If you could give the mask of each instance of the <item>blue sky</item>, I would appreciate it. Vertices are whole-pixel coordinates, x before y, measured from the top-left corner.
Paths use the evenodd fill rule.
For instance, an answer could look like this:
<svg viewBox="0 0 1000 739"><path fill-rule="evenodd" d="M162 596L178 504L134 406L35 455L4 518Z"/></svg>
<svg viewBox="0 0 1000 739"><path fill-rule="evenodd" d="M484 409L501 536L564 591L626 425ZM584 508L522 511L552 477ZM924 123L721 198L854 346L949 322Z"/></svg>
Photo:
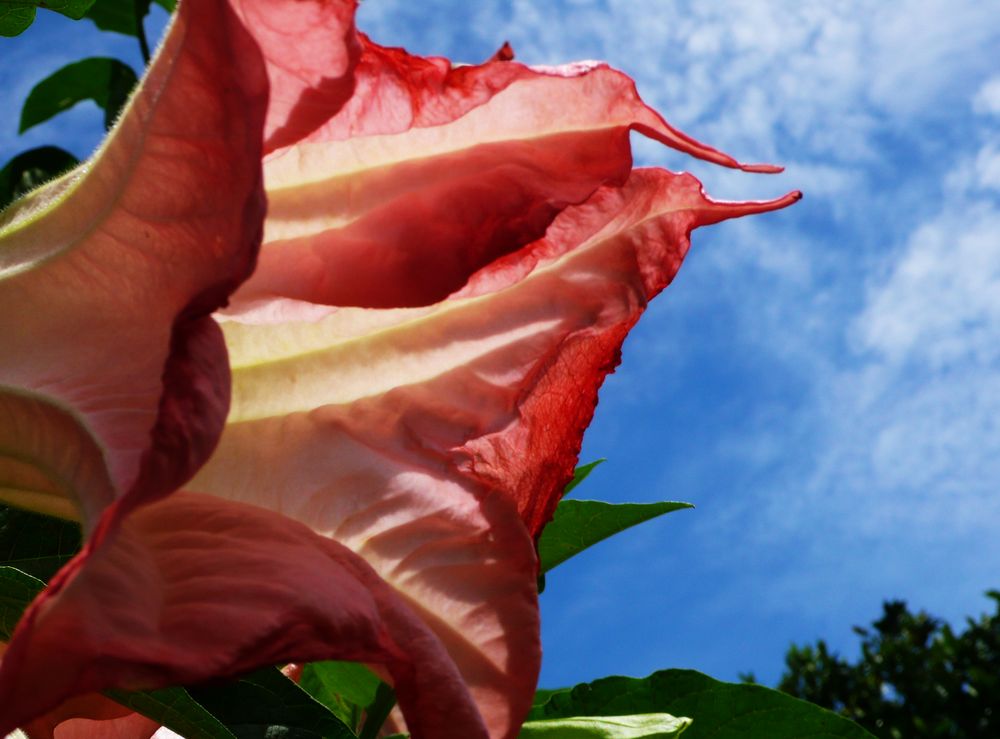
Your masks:
<svg viewBox="0 0 1000 739"><path fill-rule="evenodd" d="M659 0L436 1L364 0L359 23L375 40L464 61L482 60L507 39L528 64L602 58L632 75L645 99L686 132L746 160L783 163L787 173L773 178L723 171L637 139L637 162L693 171L716 198L770 197L798 187L807 197L791 210L701 230L679 277L653 305L625 345L623 366L606 384L582 458L608 458L576 495L614 501L680 499L697 505L607 542L552 572L543 596L544 684L552 687L609 674L645 674L662 667L694 667L726 680L751 669L766 683L777 680L787 644L825 637L834 647L854 655L852 626L877 617L882 598L900 598L955 621L988 608L982 591L1000 586L1000 141L1000 18L994 5L973 0L678 2ZM96 53L135 58L134 42L41 12L39 25L18 39L0 39L0 161L29 146L57 142L84 156L99 140L101 115L87 105L17 138L17 110L32 84L63 64Z"/></svg>

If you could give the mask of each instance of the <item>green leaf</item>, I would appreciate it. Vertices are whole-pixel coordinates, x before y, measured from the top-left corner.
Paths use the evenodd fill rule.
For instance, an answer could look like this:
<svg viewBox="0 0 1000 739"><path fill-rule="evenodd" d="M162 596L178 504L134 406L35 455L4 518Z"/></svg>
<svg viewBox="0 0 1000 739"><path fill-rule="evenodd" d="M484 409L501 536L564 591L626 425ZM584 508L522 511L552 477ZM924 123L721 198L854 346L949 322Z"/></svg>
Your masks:
<svg viewBox="0 0 1000 739"><path fill-rule="evenodd" d="M553 689L537 688L532 703L532 708L540 706L547 702L554 694L565 692L567 689Z"/></svg>
<svg viewBox="0 0 1000 739"><path fill-rule="evenodd" d="M566 486L563 493L564 496L568 495L591 474L594 469L607 460L602 458L589 463L577 467L574 472L573 478Z"/></svg>
<svg viewBox="0 0 1000 739"><path fill-rule="evenodd" d="M137 35L138 24L148 14L151 2L146 0L96 0L87 12L86 17L95 23L99 29L133 36ZM138 5L139 16L138 21L136 15Z"/></svg>
<svg viewBox="0 0 1000 739"><path fill-rule="evenodd" d="M636 715L600 717L578 717L525 722L519 735L520 739L672 739L679 736L690 725L692 720L659 713Z"/></svg>
<svg viewBox="0 0 1000 739"><path fill-rule="evenodd" d="M396 696L393 688L384 682L380 682L377 689L375 698L365 711L366 717L362 730L358 735L359 739L376 739L379 732L396 703Z"/></svg>
<svg viewBox="0 0 1000 739"><path fill-rule="evenodd" d="M81 547L82 537L80 526L76 523L0 505L0 565L13 567L42 581L48 581L56 571L72 558Z"/></svg>
<svg viewBox="0 0 1000 739"><path fill-rule="evenodd" d="M381 680L363 664L352 662L327 661L308 664L303 668L299 683L302 688L325 706L353 730L358 728L363 710L374 702Z"/></svg>
<svg viewBox="0 0 1000 739"><path fill-rule="evenodd" d="M31 25L35 17L35 8L25 5L7 2L0 2L0 36L14 37L20 34Z"/></svg>
<svg viewBox="0 0 1000 739"><path fill-rule="evenodd" d="M176 0L155 0L155 2L163 8L169 13L173 13L176 8Z"/></svg>
<svg viewBox="0 0 1000 739"><path fill-rule="evenodd" d="M105 127L110 129L138 80L132 68L116 59L103 57L92 57L65 66L40 82L31 90L22 108L19 132L22 133L85 100L92 100L105 111Z"/></svg>
<svg viewBox="0 0 1000 739"><path fill-rule="evenodd" d="M38 8L46 8L74 19L80 19L95 0L0 0L0 36L14 36L18 35L28 28L34 20Z"/></svg>
<svg viewBox="0 0 1000 739"><path fill-rule="evenodd" d="M636 503L614 504L597 501L563 500L557 507L552 521L545 527L539 540L538 548L541 572L546 572L591 546L621 531L664 514L678 510L693 507L690 503L670 501L642 504Z"/></svg>
<svg viewBox="0 0 1000 739"><path fill-rule="evenodd" d="M0 640L9 641L12 633L25 608L45 588L45 583L15 568L7 566L0 566Z"/></svg>
<svg viewBox="0 0 1000 739"><path fill-rule="evenodd" d="M693 722L683 739L872 739L871 735L855 723L812 704L758 685L724 683L692 670L663 670L646 678L610 677L553 693L543 704L533 707L527 719L531 721L580 716L606 716L660 713L689 717Z"/></svg>
<svg viewBox="0 0 1000 739"><path fill-rule="evenodd" d="M268 668L247 675L235 682L223 685L191 687L187 690L193 698L224 724L240 739L354 739L355 735L342 721L276 668Z"/></svg>
<svg viewBox="0 0 1000 739"><path fill-rule="evenodd" d="M0 171L0 211L18 198L75 166L80 162L70 153L58 147L44 146L25 151L12 158Z"/></svg>
<svg viewBox="0 0 1000 739"><path fill-rule="evenodd" d="M187 739L237 739L236 735L193 698L184 688L176 687L150 691L130 692L115 690L104 691L106 695L121 704L157 722Z"/></svg>

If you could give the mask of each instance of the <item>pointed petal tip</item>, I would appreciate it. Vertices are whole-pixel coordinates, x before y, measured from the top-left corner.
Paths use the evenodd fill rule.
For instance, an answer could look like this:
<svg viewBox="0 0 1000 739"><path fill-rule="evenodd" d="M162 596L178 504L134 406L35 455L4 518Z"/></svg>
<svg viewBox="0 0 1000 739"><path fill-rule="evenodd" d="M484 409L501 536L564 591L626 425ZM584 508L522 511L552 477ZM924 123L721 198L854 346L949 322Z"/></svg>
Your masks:
<svg viewBox="0 0 1000 739"><path fill-rule="evenodd" d="M738 166L740 170L750 173L771 174L778 174L784 172L784 167L782 166L763 163L756 163L748 164L740 163Z"/></svg>
<svg viewBox="0 0 1000 739"><path fill-rule="evenodd" d="M783 208L791 205L803 199L803 193L799 190L793 190L780 197L767 201L763 201L764 206L768 206L766 210L774 210Z"/></svg>
<svg viewBox="0 0 1000 739"><path fill-rule="evenodd" d="M698 225L702 226L717 223L728 219L780 210L794 204L803 198L802 191L794 190L780 197L768 200L734 201L725 201L709 200L710 207L699 220Z"/></svg>
<svg viewBox="0 0 1000 739"><path fill-rule="evenodd" d="M781 209L790 206L802 199L803 195L801 191L795 190L773 199L756 201L724 202L719 204L732 211L732 215L742 216L768 212Z"/></svg>
<svg viewBox="0 0 1000 739"><path fill-rule="evenodd" d="M505 40L501 47L486 61L491 62L505 62L515 60L515 52L509 41Z"/></svg>

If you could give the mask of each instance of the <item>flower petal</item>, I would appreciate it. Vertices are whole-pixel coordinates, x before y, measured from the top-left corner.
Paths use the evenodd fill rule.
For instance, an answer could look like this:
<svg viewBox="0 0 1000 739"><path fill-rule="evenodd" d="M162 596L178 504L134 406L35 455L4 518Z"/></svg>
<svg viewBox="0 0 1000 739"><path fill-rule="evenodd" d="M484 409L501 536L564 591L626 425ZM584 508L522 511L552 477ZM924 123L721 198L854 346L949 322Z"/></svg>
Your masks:
<svg viewBox="0 0 1000 739"><path fill-rule="evenodd" d="M462 292L427 308L382 310L319 307L292 301L276 301L269 312L222 323L233 364L234 398L229 420L216 454L190 483L191 489L270 508L350 547L413 604L450 650L495 736L513 735L530 699L537 669L533 590L536 567L528 537L513 513L515 507L532 534L538 535L572 472L583 431L592 416L598 386L617 361L620 344L648 301L673 278L687 249L689 232L698 225L788 205L796 195L765 203L719 203L706 199L694 177L641 169L621 188L603 187L585 205L567 208L553 223L546 237L478 272Z"/></svg>
<svg viewBox="0 0 1000 739"><path fill-rule="evenodd" d="M204 473L192 480L190 489L270 508L353 550L405 599L444 644L466 682L493 737L515 736L532 698L540 664L538 609L535 589L537 568L532 542L512 506L500 498L470 492L454 482L448 468L428 445L432 441L416 417L401 421L386 404L356 404L345 408L330 407L228 426L220 446Z"/></svg>
<svg viewBox="0 0 1000 739"><path fill-rule="evenodd" d="M146 689L234 676L260 665L307 659L352 659L384 665L391 676L414 737L485 737L486 729L448 653L410 606L361 559L340 545L287 518L253 507L196 494L180 493L133 511L107 540L83 553L64 570L23 617L7 651L0 676L0 736L71 697L107 688Z"/></svg>
<svg viewBox="0 0 1000 739"><path fill-rule="evenodd" d="M0 451L0 490L7 479L60 482L43 488L43 498L70 493L78 497L88 526L110 499L134 487L144 464L168 451L173 458L169 478L150 483L147 494L156 495L187 478L211 451L224 415L225 350L218 336L195 324L220 305L253 267L264 210L259 161L267 85L259 51L223 1L183 2L164 44L117 126L91 161L10 207L0 219L0 410L21 426L36 422L44 406L46 429L58 429L59 437L40 441L39 432L5 439ZM180 362L196 374L193 398L213 398L207 409L183 415L169 411L180 403L190 410L193 374L180 383L170 380ZM73 504L56 502L48 508L68 510Z"/></svg>
<svg viewBox="0 0 1000 739"><path fill-rule="evenodd" d="M259 45L265 57L271 92L265 127L265 152L294 143L312 132L340 110L354 90L353 69L361 52L354 30L356 0L233 0L231 4Z"/></svg>
<svg viewBox="0 0 1000 739"><path fill-rule="evenodd" d="M641 101L630 78L602 64L590 63L533 69L517 63L496 61L476 66L452 67L446 59L414 57L399 49L382 48L362 37L363 54L355 72L356 92L338 115L300 143L277 152L264 163L270 205L260 267L235 297L234 307L245 306L278 296L330 305L372 307L418 306L436 302L462 286L472 272L542 236L555 215L568 205L582 202L601 184L622 184L633 166L628 134L635 129L683 152L728 166L751 168L678 132Z"/></svg>
<svg viewBox="0 0 1000 739"><path fill-rule="evenodd" d="M544 238L478 272L461 292L432 307L394 310L335 309L277 300L268 311L223 323L233 368L233 408L218 452L191 484L218 494L238 495L307 520L297 509L303 499L318 508L357 505L339 500L351 490L426 490L429 498L450 484L479 497L498 492L515 505L534 536L541 531L572 472L584 428L592 417L598 386L618 362L620 344L650 298L670 283L686 253L692 228L726 218L784 207L798 198L797 192L770 202L725 203L708 200L694 177L657 170L636 170L623 188L603 187L584 205L567 208L554 222ZM271 482L283 476L279 457L300 446L281 424L300 415L329 430L328 463L323 465L319 450L307 456L315 474L312 483L293 490ZM341 512L332 517L358 526L353 541L341 526L334 535L358 549L379 524L376 516L358 521ZM257 440L268 426L281 450L263 454ZM272 496L284 489L280 503Z"/></svg>
<svg viewBox="0 0 1000 739"><path fill-rule="evenodd" d="M24 730L31 739L151 739L161 727L158 723L139 714L98 694L91 694L67 702L51 713L24 726Z"/></svg>
<svg viewBox="0 0 1000 739"><path fill-rule="evenodd" d="M55 710L21 727L31 739L150 739L161 727L153 721L135 714L129 709L98 694L82 695L64 703ZM0 662L7 647L6 643L0 641Z"/></svg>

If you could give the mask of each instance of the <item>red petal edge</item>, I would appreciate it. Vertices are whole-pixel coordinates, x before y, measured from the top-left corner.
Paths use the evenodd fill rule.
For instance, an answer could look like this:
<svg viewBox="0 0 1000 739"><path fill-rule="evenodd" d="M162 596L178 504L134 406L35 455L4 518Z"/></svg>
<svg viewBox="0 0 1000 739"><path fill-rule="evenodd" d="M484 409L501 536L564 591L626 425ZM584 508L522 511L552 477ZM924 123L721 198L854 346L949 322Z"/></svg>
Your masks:
<svg viewBox="0 0 1000 739"><path fill-rule="evenodd" d="M401 598L359 556L301 524L263 509L183 491L134 511L106 539L74 558L27 611L14 635L0 671L0 736L56 707L70 697L110 688L147 689L235 676L265 664L326 659L354 660L384 665L391 676L413 737L485 737L489 735L462 679L441 642Z"/></svg>
<svg viewBox="0 0 1000 739"><path fill-rule="evenodd" d="M493 422L500 430L469 440L461 449L468 458L464 471L488 488L500 490L513 501L533 536L537 537L550 519L576 464L584 432L592 420L601 384L620 362L622 341L641 316L648 301L671 283L688 251L692 229L728 219L785 208L802 198L797 191L771 201L728 202L709 200L696 178L656 169L636 169L622 188L603 187L584 205L568 208L555 220L546 237L478 272L455 298L498 293L524 279L531 272L590 242L607 242L606 274L587 283L566 282L566 294L551 297L576 305L565 313L581 312L585 319L583 324L566 323L548 340L549 351L538 359L513 393L518 399L516 423Z"/></svg>

